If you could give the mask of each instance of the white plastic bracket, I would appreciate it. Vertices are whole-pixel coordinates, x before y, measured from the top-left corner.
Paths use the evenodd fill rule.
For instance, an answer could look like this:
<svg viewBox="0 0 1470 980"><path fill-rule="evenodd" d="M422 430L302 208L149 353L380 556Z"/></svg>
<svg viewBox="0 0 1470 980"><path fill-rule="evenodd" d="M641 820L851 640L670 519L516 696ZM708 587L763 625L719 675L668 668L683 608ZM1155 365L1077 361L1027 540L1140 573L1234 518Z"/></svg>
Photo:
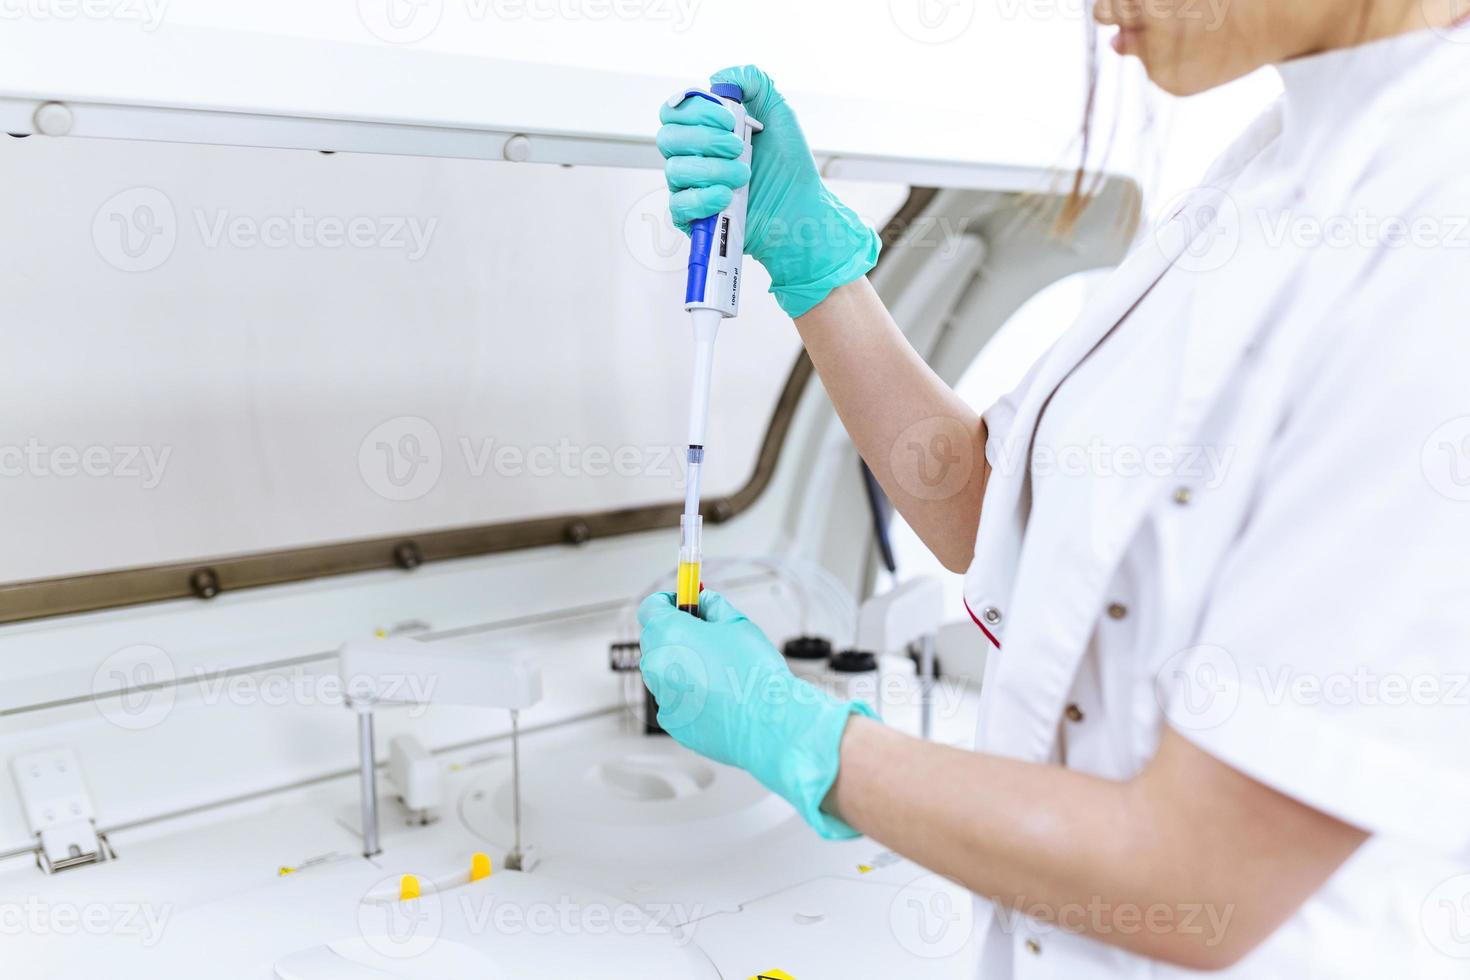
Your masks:
<svg viewBox="0 0 1470 980"><path fill-rule="evenodd" d="M104 862L113 856L104 835L97 833L93 804L83 781L79 762L73 749L60 747L16 756L10 762L19 797L30 828L38 838L37 863L48 874L88 864Z"/></svg>

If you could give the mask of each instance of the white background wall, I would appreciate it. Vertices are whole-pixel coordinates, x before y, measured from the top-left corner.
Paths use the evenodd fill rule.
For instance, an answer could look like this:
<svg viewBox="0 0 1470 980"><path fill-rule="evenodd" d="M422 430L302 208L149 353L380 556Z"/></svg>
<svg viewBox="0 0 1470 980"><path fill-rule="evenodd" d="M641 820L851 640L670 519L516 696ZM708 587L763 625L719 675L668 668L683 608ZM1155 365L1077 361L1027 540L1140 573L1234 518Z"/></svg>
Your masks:
<svg viewBox="0 0 1470 980"><path fill-rule="evenodd" d="M0 176L29 192L6 199L3 266L7 295L3 445L140 447L171 451L162 492L124 478L101 482L51 477L8 482L9 528L0 581L673 498L678 487L668 474L587 481L585 468L494 483L467 471L464 445L632 447L678 444L686 348L659 340L679 332L677 303L652 304L657 289L677 290L678 271L629 249L627 225L660 199L657 174L618 175L593 184L554 171L507 174L493 166L197 148L52 145L34 139L0 147ZM1073 0L367 0L322 5L289 0L150 0L145 15L188 24L699 79L718 66L751 60L769 69L800 111L803 95L826 108L807 119L815 143L832 143L855 122L814 97L837 95L873 105L888 151L966 155L1013 141L1064 167L1071 162L1083 91L1083 5ZM1154 207L1185 189L1275 90L1265 75L1184 104L1147 95L1136 69L1106 51L1100 132L1118 132L1110 164L1140 174ZM711 457L713 491L727 491L742 483L796 342L766 299L721 341L722 450ZM302 209L313 217L407 217L436 222L428 259L407 264L401 251L198 247L206 223L225 215L260 220ZM960 385L977 408L1003 393L1076 314L1086 287L1073 282L1033 303ZM160 270L129 271L100 251L96 218L113 194L157 190L176 217L179 245ZM449 478L424 494L372 487L362 459L428 436L400 419L429 419ZM572 253L582 264L615 257L587 287L568 287L554 261L562 227L576 215L588 222ZM878 222L897 201L892 188L843 189ZM911 539L902 545L909 571L926 565ZM149 70L120 58L119 74Z"/></svg>

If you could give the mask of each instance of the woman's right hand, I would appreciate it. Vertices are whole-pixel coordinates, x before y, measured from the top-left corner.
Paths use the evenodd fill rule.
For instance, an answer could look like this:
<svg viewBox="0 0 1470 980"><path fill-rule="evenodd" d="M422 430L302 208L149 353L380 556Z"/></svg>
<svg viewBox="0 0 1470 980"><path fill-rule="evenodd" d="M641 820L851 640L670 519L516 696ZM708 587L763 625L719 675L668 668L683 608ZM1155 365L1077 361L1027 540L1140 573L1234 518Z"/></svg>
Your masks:
<svg viewBox="0 0 1470 980"><path fill-rule="evenodd" d="M746 111L765 128L754 137L752 166L748 169L738 160L743 146L733 132L733 118L727 109L702 98L689 98L676 107L663 106L657 144L665 159L673 222L686 233L693 221L718 213L730 204L735 189L750 184L745 250L768 271L777 303L793 318L800 317L838 288L862 277L875 266L880 248L879 235L825 188L795 115L766 74L753 66L726 69L712 76L712 83L732 83L743 89Z"/></svg>

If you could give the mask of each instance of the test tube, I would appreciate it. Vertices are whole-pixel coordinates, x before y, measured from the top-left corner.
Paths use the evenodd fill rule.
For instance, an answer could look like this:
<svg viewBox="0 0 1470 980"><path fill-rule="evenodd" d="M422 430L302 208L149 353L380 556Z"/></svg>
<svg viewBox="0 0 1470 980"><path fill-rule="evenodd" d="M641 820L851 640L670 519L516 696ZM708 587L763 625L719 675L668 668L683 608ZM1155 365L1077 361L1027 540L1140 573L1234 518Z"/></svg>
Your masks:
<svg viewBox="0 0 1470 980"><path fill-rule="evenodd" d="M701 575L701 555L702 517L697 514L683 514L681 518L681 540L677 578L676 601L680 610L698 616Z"/></svg>

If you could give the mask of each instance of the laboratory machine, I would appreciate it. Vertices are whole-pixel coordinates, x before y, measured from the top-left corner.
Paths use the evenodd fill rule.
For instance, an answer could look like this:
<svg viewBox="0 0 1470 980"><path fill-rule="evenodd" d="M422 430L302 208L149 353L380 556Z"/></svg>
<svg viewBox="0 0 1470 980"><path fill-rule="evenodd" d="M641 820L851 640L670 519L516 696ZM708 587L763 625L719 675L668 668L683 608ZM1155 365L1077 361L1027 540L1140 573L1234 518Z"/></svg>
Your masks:
<svg viewBox="0 0 1470 980"><path fill-rule="evenodd" d="M745 262L740 317L721 332L719 360L698 362L710 412L686 440L689 367L721 316L718 296L687 299L690 241L668 225L653 112L704 80L463 55L416 46L105 20L9 22L0 71L0 171L6 175L5 352L14 411L4 413L7 549L0 586L0 954L6 976L34 978L750 977L967 976L973 950L966 892L868 839L826 843L748 775L691 754L658 730L638 678L636 603L650 591L717 587L761 625L804 677L875 704L887 725L963 746L971 739L986 643L934 577L885 569L887 518L756 265ZM1059 280L1116 263L1127 246L1138 199L1129 179L1099 175L1097 204L1066 239L1044 217L1062 196L1050 155L999 129L961 156L884 145L881 112L816 94L805 100L820 170L883 231L885 254L872 279L919 351L952 382L1021 306ZM699 571L681 586L669 558L681 521Z"/></svg>

